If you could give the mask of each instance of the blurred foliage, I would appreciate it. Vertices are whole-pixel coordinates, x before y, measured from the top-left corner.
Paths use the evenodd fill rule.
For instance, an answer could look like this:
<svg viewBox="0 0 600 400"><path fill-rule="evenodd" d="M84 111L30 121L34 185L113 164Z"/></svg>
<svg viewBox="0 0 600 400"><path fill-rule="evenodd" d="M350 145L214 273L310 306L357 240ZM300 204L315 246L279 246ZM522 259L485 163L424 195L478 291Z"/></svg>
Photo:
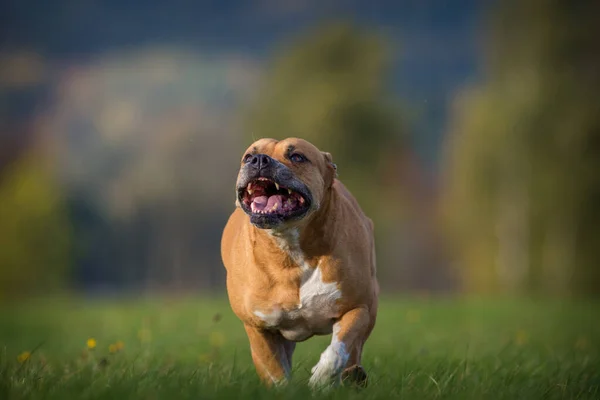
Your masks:
<svg viewBox="0 0 600 400"><path fill-rule="evenodd" d="M218 249L221 230L234 204L233 194L240 137L230 111L251 87L254 80L255 68L251 59L236 55L199 53L192 48L154 47L110 53L86 63L71 67L62 77L52 108L43 124L55 140L60 177L66 184L76 237L80 280L96 287L119 285L148 289L159 287L177 289L215 286L224 280Z"/></svg>
<svg viewBox="0 0 600 400"><path fill-rule="evenodd" d="M309 140L322 150L330 152L338 168L339 177L356 196L366 212L376 220L395 217L398 186L396 176L390 179L390 173L401 154L404 130L398 112L399 107L387 85L387 74L391 59L385 41L380 37L346 23L331 23L319 27L286 46L275 58L266 75L265 81L253 106L247 113L249 141L263 137L281 139L294 136Z"/></svg>
<svg viewBox="0 0 600 400"><path fill-rule="evenodd" d="M70 239L71 231L65 206L57 183L47 165L35 154L29 154L16 162L4 172L0 187L0 299L22 294L29 294L35 291L47 291L61 287L65 282L70 263Z"/></svg>
<svg viewBox="0 0 600 400"><path fill-rule="evenodd" d="M600 292L600 272L597 263L600 258L600 106L596 97L600 89L599 26L600 3L590 1L573 3L563 0L540 2L503 2L493 15L485 82L464 92L457 102L452 130L447 143L447 157L444 164L445 189L442 201L443 212L466 291L549 292L555 294Z"/></svg>

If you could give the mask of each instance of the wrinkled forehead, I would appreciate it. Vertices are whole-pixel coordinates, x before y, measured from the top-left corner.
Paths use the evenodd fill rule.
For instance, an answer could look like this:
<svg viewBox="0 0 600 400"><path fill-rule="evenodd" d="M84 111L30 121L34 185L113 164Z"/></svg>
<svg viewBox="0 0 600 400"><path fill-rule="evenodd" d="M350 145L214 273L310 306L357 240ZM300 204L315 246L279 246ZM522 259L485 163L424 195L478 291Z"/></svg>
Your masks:
<svg viewBox="0 0 600 400"><path fill-rule="evenodd" d="M297 138L288 138L280 141L273 139L267 138L265 139L261 139L253 143L247 150L245 154L266 154L274 158L279 159L283 158L287 154L295 152L299 152L306 156L310 159L312 157L316 157L320 152L315 146L305 140Z"/></svg>

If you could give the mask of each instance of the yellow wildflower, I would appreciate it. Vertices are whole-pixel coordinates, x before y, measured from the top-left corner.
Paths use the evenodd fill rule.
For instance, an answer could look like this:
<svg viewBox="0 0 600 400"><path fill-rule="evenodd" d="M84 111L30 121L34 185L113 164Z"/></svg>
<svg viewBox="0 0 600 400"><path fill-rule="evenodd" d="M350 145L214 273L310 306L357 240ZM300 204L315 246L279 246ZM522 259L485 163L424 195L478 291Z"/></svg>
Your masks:
<svg viewBox="0 0 600 400"><path fill-rule="evenodd" d="M124 348L124 343L121 341L116 341L118 342L109 345L109 352L114 354L114 353L118 352Z"/></svg>
<svg viewBox="0 0 600 400"><path fill-rule="evenodd" d="M97 341L93 338L89 338L86 343L88 348L88 349L92 350L96 348L97 344Z"/></svg>
<svg viewBox="0 0 600 400"><path fill-rule="evenodd" d="M25 351L18 355L17 359L19 363L23 363L30 359L31 354L29 351Z"/></svg>
<svg viewBox="0 0 600 400"><path fill-rule="evenodd" d="M225 336L220 332L212 332L209 338L209 342L212 347L214 347L218 348L223 346L225 342Z"/></svg>

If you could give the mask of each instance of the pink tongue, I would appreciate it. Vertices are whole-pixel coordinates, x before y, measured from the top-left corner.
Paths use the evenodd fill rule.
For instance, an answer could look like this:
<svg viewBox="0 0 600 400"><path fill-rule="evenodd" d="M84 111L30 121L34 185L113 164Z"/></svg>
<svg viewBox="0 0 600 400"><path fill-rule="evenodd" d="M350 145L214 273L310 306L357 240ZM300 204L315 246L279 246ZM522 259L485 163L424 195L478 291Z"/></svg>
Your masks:
<svg viewBox="0 0 600 400"><path fill-rule="evenodd" d="M258 196L253 199L251 206L251 207L253 211L259 210L263 210L267 204L268 200L267 196Z"/></svg>
<svg viewBox="0 0 600 400"><path fill-rule="evenodd" d="M276 210L281 210L283 201L282 200L282 196L280 195L274 195L269 197L268 202L266 208L268 210L272 210L275 204L279 204L278 205Z"/></svg>
<svg viewBox="0 0 600 400"><path fill-rule="evenodd" d="M278 203L277 210L280 210L282 207L282 195L274 195L269 197L265 196L258 196L254 198L251 207L252 211L272 210L276 203L277 205Z"/></svg>

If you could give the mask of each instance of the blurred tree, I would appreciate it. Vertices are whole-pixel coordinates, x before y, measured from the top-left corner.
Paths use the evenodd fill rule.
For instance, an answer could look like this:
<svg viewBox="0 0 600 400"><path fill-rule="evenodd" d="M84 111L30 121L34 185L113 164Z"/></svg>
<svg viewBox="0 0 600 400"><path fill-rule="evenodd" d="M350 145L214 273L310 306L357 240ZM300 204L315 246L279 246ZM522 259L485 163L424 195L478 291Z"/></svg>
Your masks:
<svg viewBox="0 0 600 400"><path fill-rule="evenodd" d="M493 16L492 33L487 59L487 82L464 93L457 103L454 125L447 142L447 158L444 163L445 189L442 204L444 216L457 251L458 263L466 289L470 291L539 291L559 294L600 292L600 271L596 265L600 257L600 107L596 95L600 87L599 26L596 19L600 12L600 3L591 1L572 3L565 0L540 2L503 2Z"/></svg>
<svg viewBox="0 0 600 400"><path fill-rule="evenodd" d="M355 194L368 213L378 220L393 216L399 210L397 193L398 188L396 168L403 149L403 129L398 112L400 108L393 98L388 86L387 74L391 59L384 42L380 37L345 23L334 23L319 27L292 43L288 43L275 58L253 107L248 110L248 141L264 137L281 138L296 136L309 140L323 150L331 152L338 167L340 178ZM386 199L390 199L389 204L385 206Z"/></svg>
<svg viewBox="0 0 600 400"><path fill-rule="evenodd" d="M70 262L70 227L60 190L53 176L38 154L27 154L15 162L4 171L0 187L0 299L42 291L47 292L60 288L65 282Z"/></svg>

